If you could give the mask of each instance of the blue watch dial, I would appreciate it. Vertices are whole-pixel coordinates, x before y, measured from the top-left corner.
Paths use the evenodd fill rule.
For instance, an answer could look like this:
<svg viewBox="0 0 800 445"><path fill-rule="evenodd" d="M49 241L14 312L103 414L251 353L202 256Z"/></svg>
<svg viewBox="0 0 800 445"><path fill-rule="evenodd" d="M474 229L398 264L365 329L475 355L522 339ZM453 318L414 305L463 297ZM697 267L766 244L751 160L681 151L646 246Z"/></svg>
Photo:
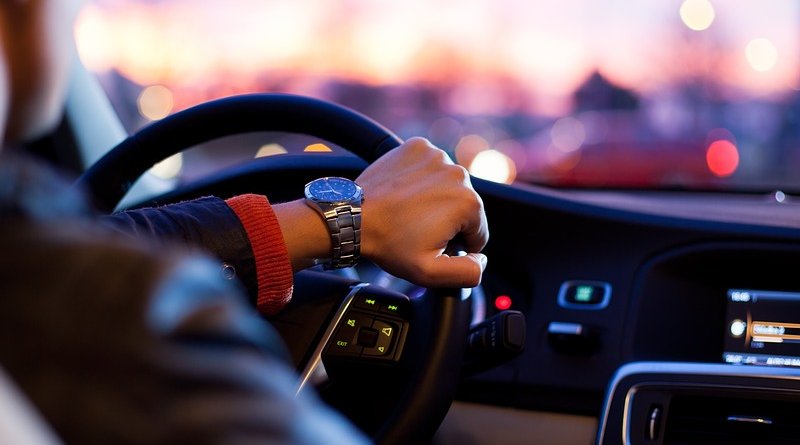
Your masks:
<svg viewBox="0 0 800 445"><path fill-rule="evenodd" d="M310 183L308 189L309 193L314 200L325 202L338 202L347 201L355 198L358 194L358 188L356 184L348 179L335 177L328 177L326 178L321 178Z"/></svg>

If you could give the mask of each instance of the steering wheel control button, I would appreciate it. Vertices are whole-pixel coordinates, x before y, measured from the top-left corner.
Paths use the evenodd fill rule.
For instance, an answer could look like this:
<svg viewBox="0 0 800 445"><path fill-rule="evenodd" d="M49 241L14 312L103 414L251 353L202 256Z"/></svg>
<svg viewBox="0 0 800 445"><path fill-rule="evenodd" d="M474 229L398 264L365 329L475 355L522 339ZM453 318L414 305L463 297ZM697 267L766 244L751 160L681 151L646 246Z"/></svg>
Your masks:
<svg viewBox="0 0 800 445"><path fill-rule="evenodd" d="M402 312L402 307L399 302L388 302L379 306L379 311L384 313L398 315L399 317Z"/></svg>
<svg viewBox="0 0 800 445"><path fill-rule="evenodd" d="M377 330L370 328L362 328L358 334L357 340L357 344L364 347L371 348L376 346L379 337L379 333Z"/></svg>
<svg viewBox="0 0 800 445"><path fill-rule="evenodd" d="M611 286L609 283L597 281L567 281L561 285L558 296L558 302L561 307L569 309L588 310L601 310L609 305L611 294Z"/></svg>
<svg viewBox="0 0 800 445"><path fill-rule="evenodd" d="M360 329L369 329L373 322L372 317L356 312L349 311L343 316L333 337L328 352L337 355L360 355L362 348L357 338L357 335Z"/></svg>
<svg viewBox="0 0 800 445"><path fill-rule="evenodd" d="M330 355L353 356L357 356L362 352L362 347L357 345L357 343L352 340L340 339L333 339L328 351Z"/></svg>
<svg viewBox="0 0 800 445"><path fill-rule="evenodd" d="M393 354L394 339L399 335L399 329L397 325L381 320L375 320L373 324L373 328L378 334L377 341L373 348L364 348L363 353L364 356L382 357L389 357Z"/></svg>
<svg viewBox="0 0 800 445"><path fill-rule="evenodd" d="M360 295L355 298L353 304L354 306L360 308L370 311L378 311L379 307L379 299L374 296L366 295Z"/></svg>
<svg viewBox="0 0 800 445"><path fill-rule="evenodd" d="M407 308L409 303L407 299L401 298L389 298L385 296L378 297L367 295L358 295L354 301L353 305L359 309L363 309L369 312L377 312L402 317L408 312Z"/></svg>

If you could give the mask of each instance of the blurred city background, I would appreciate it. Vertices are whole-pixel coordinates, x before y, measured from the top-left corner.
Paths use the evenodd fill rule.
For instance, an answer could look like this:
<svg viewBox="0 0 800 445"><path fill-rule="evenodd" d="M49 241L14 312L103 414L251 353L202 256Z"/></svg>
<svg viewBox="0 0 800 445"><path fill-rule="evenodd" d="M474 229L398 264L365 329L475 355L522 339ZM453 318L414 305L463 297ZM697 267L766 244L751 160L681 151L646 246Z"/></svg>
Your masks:
<svg viewBox="0 0 800 445"><path fill-rule="evenodd" d="M403 137L419 135L430 138L475 175L500 182L525 182L557 186L761 190L800 190L800 3L795 0L744 1L526 0L96 0L86 5L74 29L82 63L97 74L129 132L202 101L248 92L284 92L315 96L348 106L374 118ZM289 135L244 135L190 151L160 166L161 176L191 179L210 170L260 156L310 151L317 157L340 153L340 149Z"/></svg>

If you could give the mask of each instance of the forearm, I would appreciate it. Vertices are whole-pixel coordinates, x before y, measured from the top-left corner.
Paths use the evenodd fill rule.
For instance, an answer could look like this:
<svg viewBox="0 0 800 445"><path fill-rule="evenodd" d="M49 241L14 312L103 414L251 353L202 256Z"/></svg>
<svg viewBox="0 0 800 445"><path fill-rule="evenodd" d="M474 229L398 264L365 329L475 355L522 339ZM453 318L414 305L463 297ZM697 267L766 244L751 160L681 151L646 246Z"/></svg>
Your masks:
<svg viewBox="0 0 800 445"><path fill-rule="evenodd" d="M256 295L257 285L255 271L255 260L249 240L238 217L223 200L213 197L207 197L196 200L155 208L145 208L99 217L100 224L126 237L147 239L172 247L176 245L205 252L234 267L237 275L251 294Z"/></svg>
<svg viewBox="0 0 800 445"><path fill-rule="evenodd" d="M326 227L319 215L301 200L271 206L265 197L257 195L242 195L223 201L217 198L206 198L163 207L136 210L103 217L104 225L129 236L151 238L161 242L180 243L190 247L203 249L228 264L233 265L238 277L254 297L260 310L266 313L274 313L288 302L292 286L291 274L286 263L290 263L291 271L298 271L313 265L314 259L330 257L331 246Z"/></svg>

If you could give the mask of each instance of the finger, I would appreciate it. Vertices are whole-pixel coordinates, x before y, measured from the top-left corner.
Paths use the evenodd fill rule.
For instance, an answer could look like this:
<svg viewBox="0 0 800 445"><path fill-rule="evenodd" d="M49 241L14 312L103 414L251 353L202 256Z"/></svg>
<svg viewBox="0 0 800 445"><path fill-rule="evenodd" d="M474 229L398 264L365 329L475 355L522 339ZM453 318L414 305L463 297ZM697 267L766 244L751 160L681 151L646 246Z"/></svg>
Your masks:
<svg viewBox="0 0 800 445"><path fill-rule="evenodd" d="M466 213L466 218L461 228L460 232L463 237L465 244L464 246L468 252L479 252L484 248L488 241L489 237L489 233L488 224L480 196L475 193L474 195L477 202L473 204L473 208Z"/></svg>
<svg viewBox="0 0 800 445"><path fill-rule="evenodd" d="M471 253L464 256L455 256L441 255L435 258L431 263L429 270L425 271L423 282L417 283L427 287L450 287L469 288L477 286L480 283L482 275L487 263L487 257L479 253Z"/></svg>
<svg viewBox="0 0 800 445"><path fill-rule="evenodd" d="M466 227L461 231L465 244L465 249L469 252L480 252L487 244L489 237L489 230L485 215L481 215L477 221Z"/></svg>

